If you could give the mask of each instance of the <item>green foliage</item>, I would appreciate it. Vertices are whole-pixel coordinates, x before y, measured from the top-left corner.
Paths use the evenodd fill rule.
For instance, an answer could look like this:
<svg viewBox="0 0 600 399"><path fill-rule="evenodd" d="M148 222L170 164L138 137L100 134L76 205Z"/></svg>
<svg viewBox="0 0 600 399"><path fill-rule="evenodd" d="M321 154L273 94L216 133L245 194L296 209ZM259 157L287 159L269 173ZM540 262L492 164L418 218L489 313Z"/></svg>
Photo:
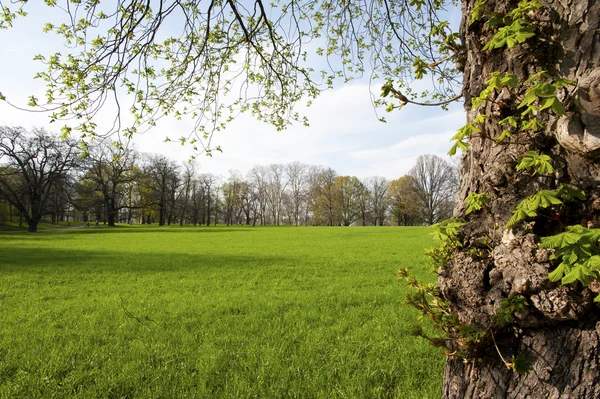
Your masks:
<svg viewBox="0 0 600 399"><path fill-rule="evenodd" d="M465 213L467 215L473 212L478 211L484 208L485 204L491 197L487 194L483 193L470 192L465 201L466 206L467 204L467 209Z"/></svg>
<svg viewBox="0 0 600 399"><path fill-rule="evenodd" d="M446 8L448 1L375 2L377 3L302 0L292 2L257 2L251 8L238 1L113 2L103 1L68 1L61 6L54 0L46 0L36 7L53 7L52 22L41 21L36 28L57 37L70 50L64 53L46 49L35 57L43 69L34 76L44 82L46 90L44 99L31 98L28 104L38 111L47 111L52 121L63 120L89 142L98 134L96 125L91 124L101 107L118 108L112 114L116 121L103 135L123 135L128 138L153 128L162 117L193 120L196 143L181 142L196 152L210 151L212 133L222 131L239 113L246 113L281 130L298 121L306 126L309 120L295 111L299 104L312 103L321 92L334 87L335 81L347 82L363 76L370 69L373 80L393 80L408 98L446 104L457 99L458 76L455 57L460 45L460 36L450 25L436 16ZM28 2L17 0L0 2L0 29L10 27L20 15L24 15ZM432 79L428 90L409 89L412 81L426 76ZM375 105L395 109L384 99L377 99ZM314 55L324 58L317 69L314 62ZM322 44L311 50L305 45L310 42Z"/></svg>
<svg viewBox="0 0 600 399"><path fill-rule="evenodd" d="M531 362L528 361L524 354L518 354L517 356L513 356L510 363L506 366L514 372L521 374L526 374L533 370L533 366Z"/></svg>
<svg viewBox="0 0 600 399"><path fill-rule="evenodd" d="M523 43L528 39L536 35L534 25L529 22L528 20L520 18L515 20L509 25L501 27L490 41L484 46L484 50L492 51L490 50L501 48L505 46L511 49L517 45Z"/></svg>
<svg viewBox="0 0 600 399"><path fill-rule="evenodd" d="M591 281L600 279L600 248L599 244L600 234L600 229L589 229L585 228L580 225L567 226L566 231L559 234L542 238L540 247L554 249L551 259L560 261L557 267L549 275L549 279L554 282L560 281L564 284L569 284L579 282L587 286Z"/></svg>
<svg viewBox="0 0 600 399"><path fill-rule="evenodd" d="M488 117L484 114L480 114L471 122L460 128L451 140L455 141L448 153L451 156L456 155L457 149L466 150L469 145L466 140L473 136L473 135L477 133L481 133L483 129L483 125L485 121Z"/></svg>
<svg viewBox="0 0 600 399"><path fill-rule="evenodd" d="M517 171L526 170L533 174L533 175L537 174L541 175L548 174L552 173L554 170L550 162L552 157L544 154L541 155L534 151L528 151L522 159L516 169Z"/></svg>
<svg viewBox="0 0 600 399"><path fill-rule="evenodd" d="M427 251L427 256L431 258L435 268L444 267L449 260L453 257L456 250L462 248L462 244L458 237L460 230L464 223L455 218L451 218L430 227L434 230L431 234L435 241L439 243L439 245Z"/></svg>
<svg viewBox="0 0 600 399"><path fill-rule="evenodd" d="M526 83L530 84L518 108L526 108L521 115L525 116L534 114L538 111L549 109L556 115L560 116L564 115L564 108L557 96L557 91L567 86L576 84L576 82L563 78L555 79L545 71L541 71L528 79ZM539 107L535 106L540 103Z"/></svg>
<svg viewBox="0 0 600 399"><path fill-rule="evenodd" d="M472 24L482 19L484 15L484 10L485 4L487 0L476 0L474 4L469 23Z"/></svg>
<svg viewBox="0 0 600 399"><path fill-rule="evenodd" d="M511 88L515 88L519 83L515 74L505 74L498 72L492 72L490 78L487 82L487 87L482 90L480 94L472 99L472 106L476 108L482 105L487 101L491 99L492 94L497 91L499 91L506 87Z"/></svg>
<svg viewBox="0 0 600 399"><path fill-rule="evenodd" d="M415 277L409 274L406 269L400 268L398 272L398 278L405 281L414 291L406 293L406 303L415 308L421 313L420 322L424 319L430 320L436 328L436 332L442 335L433 337L425 333L422 325L418 324L413 328L412 335L427 339L432 345L446 349L446 356L466 358L472 345L481 342L486 336L487 332L472 325L463 324L459 322L457 314L451 310L447 302L441 295L435 283L425 284L419 283Z"/></svg>
<svg viewBox="0 0 600 399"><path fill-rule="evenodd" d="M557 190L542 190L524 199L515 209L511 218L505 227L508 228L512 228L524 220L538 216L538 210L560 205L566 202L576 199L584 200L585 196L584 192L561 184Z"/></svg>
<svg viewBox="0 0 600 399"><path fill-rule="evenodd" d="M496 311L493 322L497 328L502 328L515 322L514 314L525 311L528 306L526 299L521 295L517 295L505 298L501 301L501 305Z"/></svg>
<svg viewBox="0 0 600 399"><path fill-rule="evenodd" d="M500 48L507 47L511 49L518 44L523 43L535 35L535 25L531 18L542 5L539 0L522 0L518 3L517 7L504 16L485 11L485 0L477 0L474 5L471 15L470 24L483 19L485 16L487 19L485 26L497 31L489 42L483 48L489 51Z"/></svg>

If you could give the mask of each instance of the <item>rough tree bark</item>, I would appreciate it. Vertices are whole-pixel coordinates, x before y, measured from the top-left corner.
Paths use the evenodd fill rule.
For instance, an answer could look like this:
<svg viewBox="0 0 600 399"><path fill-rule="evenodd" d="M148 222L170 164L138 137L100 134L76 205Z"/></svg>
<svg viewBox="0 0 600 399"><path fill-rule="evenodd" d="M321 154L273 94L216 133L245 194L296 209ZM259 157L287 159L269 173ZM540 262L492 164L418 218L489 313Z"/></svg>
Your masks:
<svg viewBox="0 0 600 399"><path fill-rule="evenodd" d="M498 347L505 359L522 352L532 364L534 370L526 374L514 373L506 368L492 344L480 350L481 361L465 363L462 359L447 359L443 398L600 398L600 312L593 302L595 287L566 286L548 281L548 272L554 270L547 250L538 248L539 237L558 233L558 227L540 218L512 230L503 228L511 216L511 212L522 199L542 189L554 189L560 184L569 184L584 190L588 199L566 209L567 223L600 228L600 65L600 0L544 0L542 10L535 16L543 33L512 49L484 51L483 47L490 37L479 21L469 26L468 21L475 1L463 0L462 32L466 47L464 63L464 96L470 122L478 115L470 107L471 99L479 94L493 71L513 73L523 82L533 74L542 70L577 81L577 87L564 91L562 99L567 115L562 117L542 116L547 124L546 131L518 144L499 145L492 140L500 135L499 120L515 112L516 104L511 104L507 93L502 92L494 104L488 103L485 113L493 117L485 123L486 133L493 139L474 138L462 161L462 180L454 213L466 220L462 240L466 245L440 273L439 288L462 322L488 328L502 298L517 294L525 296L530 310L519 316L517 325L496 336ZM519 159L529 149L550 155L555 169L554 177L536 177L514 171ZM492 195L489 212L465 215L465 199L470 191ZM479 238L490 236L493 249L487 259L474 258L468 254ZM487 6L502 15L516 7L518 1L488 0Z"/></svg>

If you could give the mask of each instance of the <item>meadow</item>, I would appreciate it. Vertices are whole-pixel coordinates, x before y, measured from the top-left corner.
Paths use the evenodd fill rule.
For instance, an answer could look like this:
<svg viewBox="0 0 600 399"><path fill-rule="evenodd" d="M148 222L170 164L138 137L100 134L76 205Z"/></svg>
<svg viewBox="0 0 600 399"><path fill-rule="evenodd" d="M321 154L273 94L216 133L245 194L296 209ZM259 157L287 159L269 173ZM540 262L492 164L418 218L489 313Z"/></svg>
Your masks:
<svg viewBox="0 0 600 399"><path fill-rule="evenodd" d="M417 316L415 310L403 305L405 288L396 278L397 267L406 266L423 281L434 279L422 253L431 244L427 229L420 227L300 227L126 227L94 228L32 233L0 232L0 398L427 398L440 398L444 354L410 332Z"/></svg>

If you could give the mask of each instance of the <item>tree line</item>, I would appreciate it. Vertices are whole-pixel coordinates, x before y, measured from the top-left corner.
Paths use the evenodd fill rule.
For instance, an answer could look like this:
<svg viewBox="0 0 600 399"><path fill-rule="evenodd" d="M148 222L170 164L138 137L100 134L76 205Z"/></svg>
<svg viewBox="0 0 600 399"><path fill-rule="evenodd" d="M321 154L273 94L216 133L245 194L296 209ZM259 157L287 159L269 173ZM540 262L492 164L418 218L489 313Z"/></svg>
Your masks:
<svg viewBox="0 0 600 399"><path fill-rule="evenodd" d="M17 220L28 225L29 231L36 231L39 222L78 221L86 223L101 223L113 226L117 223L133 223L166 225L177 224L207 225L216 224L239 225L324 225L328 226L371 225L415 225L436 223L452 215L454 195L458 180L457 167L434 155L422 155L408 174L390 181L382 177L360 178L340 175L331 168L300 163L256 165L245 174L232 169L226 177L200 172L194 163L178 162L158 154L142 154L133 149L106 142L93 143L86 149L84 158L76 140L60 138L42 129L26 130L22 128L0 127L0 223Z"/></svg>

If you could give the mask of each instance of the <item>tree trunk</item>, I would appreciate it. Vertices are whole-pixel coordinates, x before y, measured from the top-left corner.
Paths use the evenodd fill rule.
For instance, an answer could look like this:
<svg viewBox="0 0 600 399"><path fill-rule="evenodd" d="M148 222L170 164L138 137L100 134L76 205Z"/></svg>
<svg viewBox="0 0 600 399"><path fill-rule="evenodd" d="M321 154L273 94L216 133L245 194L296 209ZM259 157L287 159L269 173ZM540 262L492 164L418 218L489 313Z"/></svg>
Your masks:
<svg viewBox="0 0 600 399"><path fill-rule="evenodd" d="M462 0L463 21L461 29L465 43L463 94L470 123L480 112L490 116L484 127L485 137L473 137L462 161L462 179L454 213L466 222L460 237L464 246L440 272L439 289L462 323L485 329L492 327L492 319L503 298L523 294L528 304L528 310L517 316L517 322L496 335L497 349L492 342L476 350L481 361L465 362L458 358L448 358L444 379L443 398L600 398L600 313L593 301L595 294L591 288L550 282L547 275L557 265L549 260L550 251L537 247L541 237L560 233L563 226L540 217L512 229L504 228L520 201L542 189L555 190L559 184L567 184L585 191L587 199L564 208L562 220L567 225L579 224L590 227L600 227L600 196L597 189L600 178L600 47L598 37L600 22L600 0L543 0L544 7L535 15L540 31L532 38L512 49L482 50L491 37L481 22L468 24L475 0ZM577 86L559 95L567 115L560 117L540 111L540 117L547 128L529 137L524 133L517 133L509 145L495 143L502 130L497 121L519 113L506 90L498 94L494 103L488 102L481 111L471 110L471 99L479 94L494 71L516 74L521 83L543 69L552 75L577 81ZM550 155L555 172L553 176L542 177L515 171L516 166L527 150ZM488 211L465 214L465 199L470 192L485 193L491 196ZM533 371L523 375L510 371L501 360L498 351L509 361L513 355L522 354L532 363ZM517 6L517 0L487 0L486 7L502 16ZM471 256L472 251L483 238L489 240L491 249L485 257Z"/></svg>
<svg viewBox="0 0 600 399"><path fill-rule="evenodd" d="M481 363L466 363L462 361L449 361L446 366L443 398L471 399L490 398L543 398L547 399L570 398L600 398L600 385L598 381L599 362L598 353L600 322L593 320L583 320L576 322L562 323L556 326L537 329L528 329L516 340L506 343L510 350L504 349L503 357L518 353L528 353L532 355L530 360L534 360L534 370L524 376L506 369L494 347L484 355Z"/></svg>
<svg viewBox="0 0 600 399"><path fill-rule="evenodd" d="M37 232L37 229L39 221L37 220L29 220L28 223L28 232Z"/></svg>

